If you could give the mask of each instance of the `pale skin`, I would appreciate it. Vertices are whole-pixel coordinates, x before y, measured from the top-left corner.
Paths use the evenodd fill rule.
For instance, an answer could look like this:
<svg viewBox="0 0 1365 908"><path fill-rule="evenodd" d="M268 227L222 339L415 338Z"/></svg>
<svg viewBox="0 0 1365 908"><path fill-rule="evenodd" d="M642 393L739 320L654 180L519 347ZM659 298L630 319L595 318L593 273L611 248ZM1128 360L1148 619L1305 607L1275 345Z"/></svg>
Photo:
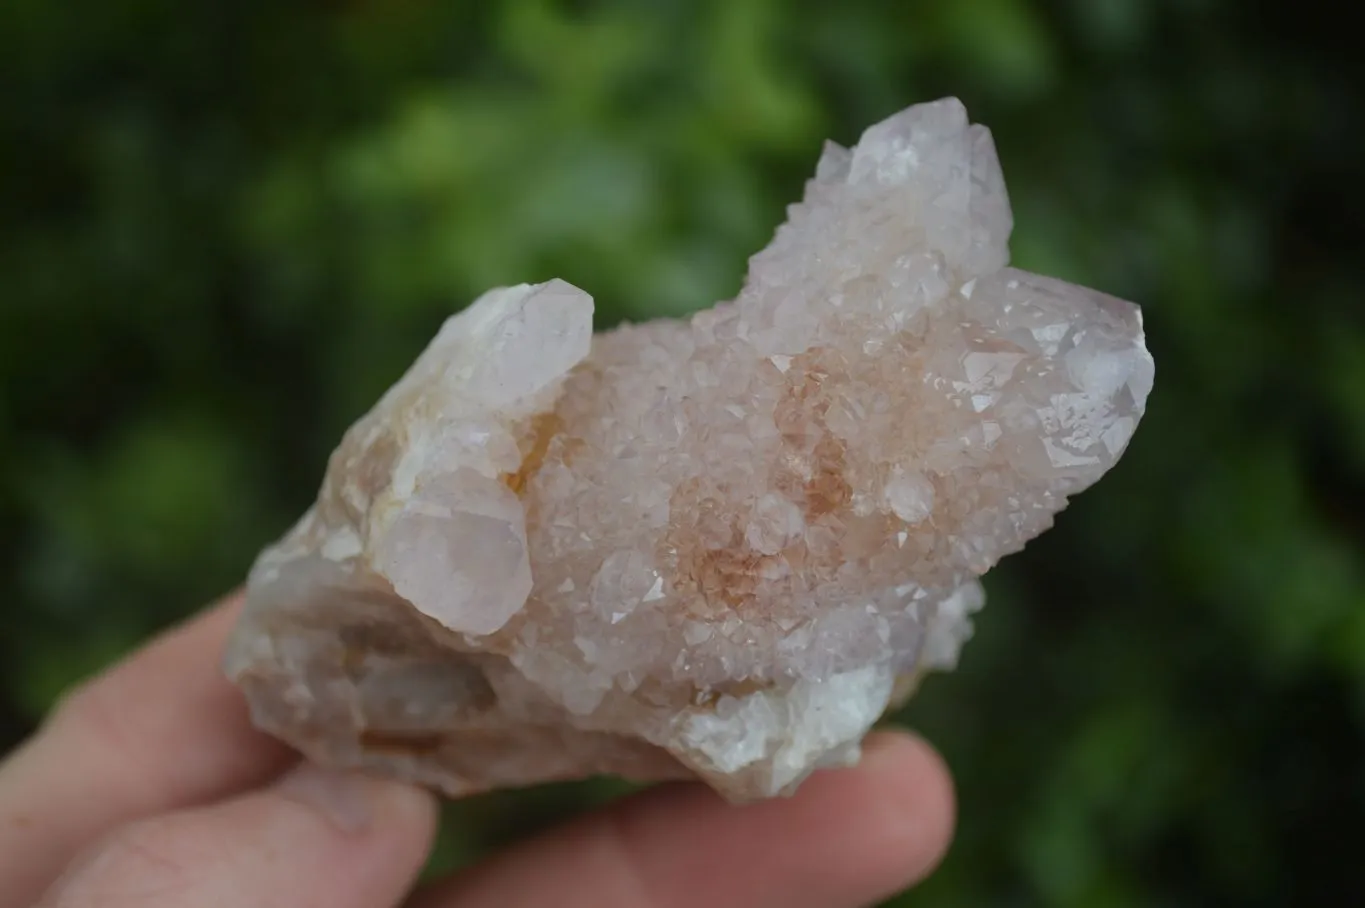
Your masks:
<svg viewBox="0 0 1365 908"><path fill-rule="evenodd" d="M67 696L36 735L0 763L0 908L237 908L480 908L553 905L559 908L849 908L870 904L923 878L942 859L955 821L951 782L942 762L927 744L903 732L871 735L858 768L816 773L795 796L744 807L729 806L699 784L660 785L513 847L453 877L413 889L435 834L437 801L430 793L401 783L306 767L285 747L251 728L243 699L219 673L219 655L241 600L234 596L157 639Z"/></svg>

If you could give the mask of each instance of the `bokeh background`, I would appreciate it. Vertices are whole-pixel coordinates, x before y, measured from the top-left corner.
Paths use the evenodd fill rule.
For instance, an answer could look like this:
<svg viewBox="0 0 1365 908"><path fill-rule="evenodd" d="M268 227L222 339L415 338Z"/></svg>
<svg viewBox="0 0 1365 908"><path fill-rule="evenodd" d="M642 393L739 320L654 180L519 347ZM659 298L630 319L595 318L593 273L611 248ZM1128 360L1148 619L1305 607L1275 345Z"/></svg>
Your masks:
<svg viewBox="0 0 1365 908"><path fill-rule="evenodd" d="M253 554L308 504L338 435L402 370L449 312L491 285L563 277L595 293L603 323L687 312L729 296L810 172L824 136L851 143L861 128L910 103L953 93L995 131L1016 211L1016 263L1142 302L1159 373L1148 416L1120 468L1062 516L1056 529L989 576L990 603L958 674L934 678L901 717L937 741L960 778L961 836L941 872L902 904L949 906L1349 905L1365 902L1365 303L1360 299L1365 172L1365 65L1357 37L1322 4L1194 0L1057 0L608 2L377 0L188 2L5 0L0 12L0 750L20 739L64 687L240 580ZM618 783L594 782L477 798L449 809L437 864L452 867L621 790Z"/></svg>

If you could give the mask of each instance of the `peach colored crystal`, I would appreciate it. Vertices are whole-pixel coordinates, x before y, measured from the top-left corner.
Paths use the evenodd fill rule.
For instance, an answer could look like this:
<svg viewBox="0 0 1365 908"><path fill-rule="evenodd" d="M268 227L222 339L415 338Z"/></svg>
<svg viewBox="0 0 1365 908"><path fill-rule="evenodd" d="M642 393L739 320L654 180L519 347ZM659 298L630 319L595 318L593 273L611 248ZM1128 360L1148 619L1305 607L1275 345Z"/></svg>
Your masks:
<svg viewBox="0 0 1365 908"><path fill-rule="evenodd" d="M230 645L226 669L248 695L256 722L322 762L369 767L458 793L608 772L644 779L698 776L734 801L788 793L815 767L853 762L867 728L927 670L952 667L984 597L977 577L1050 526L1055 512L1114 465L1135 430L1154 377L1136 306L1007 266L1011 212L991 136L952 99L913 107L869 129L851 151L828 144L803 200L752 264L740 297L683 321L664 320L592 335L592 298L562 281L493 290L450 319L408 373L346 435L331 460L317 503L253 568L247 610Z"/></svg>

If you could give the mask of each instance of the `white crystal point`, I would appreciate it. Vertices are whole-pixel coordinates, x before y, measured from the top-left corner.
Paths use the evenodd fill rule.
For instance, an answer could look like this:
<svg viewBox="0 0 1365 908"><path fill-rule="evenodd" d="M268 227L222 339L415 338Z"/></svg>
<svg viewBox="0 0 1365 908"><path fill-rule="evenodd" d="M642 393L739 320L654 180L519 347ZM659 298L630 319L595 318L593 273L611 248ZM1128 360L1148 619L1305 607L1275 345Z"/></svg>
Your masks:
<svg viewBox="0 0 1365 908"><path fill-rule="evenodd" d="M448 629L474 635L487 635L499 629L525 602L532 588L523 505L502 478L520 469L522 458L517 437L536 432L528 419L551 406L567 373L587 356L591 345L593 304L590 296L561 280L492 290L447 322L411 370L365 420L382 426L376 444L406 444L401 457L394 463L388 497L363 520L367 568L388 581L396 594Z"/></svg>
<svg viewBox="0 0 1365 908"><path fill-rule="evenodd" d="M587 356L591 344L593 304L590 295L557 278L539 286L522 285L490 291L465 310L449 319L438 335L431 355L437 364L455 373L447 375L445 381L460 380L461 391L483 408L494 409L525 400L562 379L567 371Z"/></svg>
<svg viewBox="0 0 1365 908"><path fill-rule="evenodd" d="M464 467L426 479L387 521L384 530L372 543L370 564L375 573L387 578L396 593L424 614L449 629L475 635L488 635L503 626L524 604L532 588L522 505L507 485Z"/></svg>
<svg viewBox="0 0 1365 908"><path fill-rule="evenodd" d="M827 143L804 197L752 265L740 297L683 321L662 320L591 336L592 299L564 282L495 289L449 320L406 375L341 440L314 508L257 562L226 666L248 695L257 723L325 762L376 769L456 793L608 772L643 779L699 777L736 802L792 792L813 769L856 761L862 735L929 670L953 668L985 598L978 577L1049 526L1058 510L1117 462L1140 421L1154 376L1137 307L1109 296L1007 267L1011 210L991 135L951 99L910 108L868 129L851 150Z"/></svg>
<svg viewBox="0 0 1365 908"><path fill-rule="evenodd" d="M850 163L848 182L855 184L868 181L894 187L916 184L939 189L954 186L965 173L963 163L971 159L954 147L967 137L968 119L966 109L957 98L949 98L938 101L914 106L866 129L855 147ZM955 178L953 170L963 171Z"/></svg>
<svg viewBox="0 0 1365 908"><path fill-rule="evenodd" d="M540 429L536 419L554 405L567 373L587 356L591 345L593 304L589 295L557 279L545 284L494 289L446 321L432 342L398 383L349 431L332 457L317 506L277 545L263 554L253 586L276 582L292 561L317 555L343 563L357 579L380 584L447 629L472 635L490 635L523 606L532 588L523 503L505 481L522 467L524 448Z"/></svg>

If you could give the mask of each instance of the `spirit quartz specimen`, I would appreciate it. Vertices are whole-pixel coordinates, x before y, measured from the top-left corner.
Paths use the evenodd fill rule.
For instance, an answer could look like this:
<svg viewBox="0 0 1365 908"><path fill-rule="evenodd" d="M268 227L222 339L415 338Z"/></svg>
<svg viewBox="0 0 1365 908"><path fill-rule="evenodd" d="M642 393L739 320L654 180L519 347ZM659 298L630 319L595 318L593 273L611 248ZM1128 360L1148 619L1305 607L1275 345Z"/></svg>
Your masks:
<svg viewBox="0 0 1365 908"><path fill-rule="evenodd" d="M1154 378L1135 305L1006 266L1012 216L991 136L953 99L912 107L867 130L852 150L827 144L814 177L767 249L754 256L740 297L690 318L625 326L593 336L591 297L563 281L494 289L448 320L407 374L348 432L331 458L316 505L254 565L245 613L228 648L226 670L248 696L256 722L321 762L372 768L457 794L606 772L644 780L696 776L736 802L791 792L814 768L856 762L864 732L928 670L952 667L984 598L977 577L1050 526L1055 513L1114 464L1133 434Z"/></svg>

